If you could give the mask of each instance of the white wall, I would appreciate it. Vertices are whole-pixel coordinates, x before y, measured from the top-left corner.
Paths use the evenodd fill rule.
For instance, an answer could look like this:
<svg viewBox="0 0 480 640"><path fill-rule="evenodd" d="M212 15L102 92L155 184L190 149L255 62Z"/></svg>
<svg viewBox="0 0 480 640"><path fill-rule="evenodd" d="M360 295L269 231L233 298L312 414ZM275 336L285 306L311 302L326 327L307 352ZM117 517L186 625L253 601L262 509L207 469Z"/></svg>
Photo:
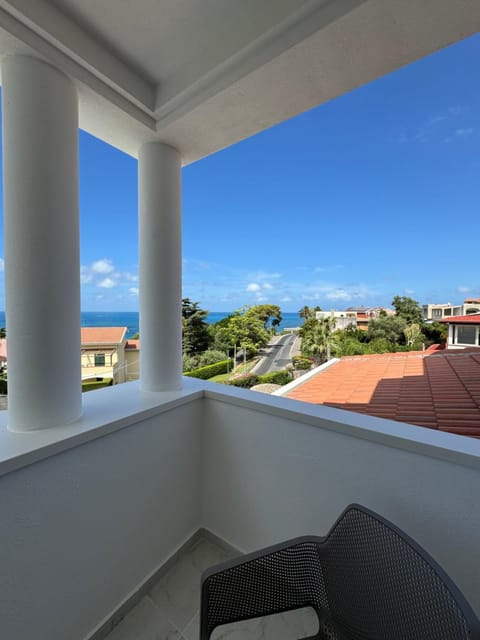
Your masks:
<svg viewBox="0 0 480 640"><path fill-rule="evenodd" d="M441 563L480 614L478 579L480 572L480 511L477 498L480 492L480 441L298 402L189 380L190 393L206 388L206 397L183 400L176 406L129 426L26 466L0 476L0 635L11 640L82 640L185 541L201 524L245 552L305 533L325 534L346 504L357 501L383 514L409 533ZM148 398L137 397L134 386L124 385L94 392L92 404L100 404L118 424L125 409L151 411ZM36 434L15 434L15 438L33 438Z"/></svg>
<svg viewBox="0 0 480 640"><path fill-rule="evenodd" d="M84 637L157 567L162 564L175 548L198 527L200 516L199 496L201 423L198 418L200 400L196 400L139 423L6 475L0 478L0 617L1 637L10 640L78 640Z"/></svg>
<svg viewBox="0 0 480 640"><path fill-rule="evenodd" d="M208 397L205 401L205 428L203 445L203 521L211 530L242 550L248 551L299 535L311 534L324 535L347 504L357 502L377 511L400 526L430 552L453 578L475 609L480 613L480 509L478 505L480 490L480 473L477 469L372 441L321 427L321 420L314 426L283 417L277 409L265 414L265 407L260 411L233 403ZM438 438L443 442L470 444L473 451L479 442L450 434L440 434L410 426L390 423L397 430ZM284 405L299 410L307 405L291 400L283 400ZM379 425L387 422L365 416L353 417ZM318 408L334 416L333 409ZM338 412L344 416L354 416L346 412Z"/></svg>

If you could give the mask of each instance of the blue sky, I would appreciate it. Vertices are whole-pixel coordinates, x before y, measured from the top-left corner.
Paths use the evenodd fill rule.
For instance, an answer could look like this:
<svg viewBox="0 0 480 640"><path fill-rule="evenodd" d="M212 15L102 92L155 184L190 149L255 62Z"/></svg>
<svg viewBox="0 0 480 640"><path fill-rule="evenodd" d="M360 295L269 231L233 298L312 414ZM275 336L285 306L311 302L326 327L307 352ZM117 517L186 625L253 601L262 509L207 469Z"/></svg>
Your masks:
<svg viewBox="0 0 480 640"><path fill-rule="evenodd" d="M357 305L389 305L394 295L409 295L422 302L458 302L468 295L480 295L480 272L478 268L478 242L480 230L480 36L476 36L183 169L183 216L184 294L211 311L231 310L249 303L268 302L279 304L284 311L296 311L306 303L328 309ZM134 310L138 309L137 194L137 161L81 131L80 142L82 310ZM0 290L0 305L3 309L3 278Z"/></svg>

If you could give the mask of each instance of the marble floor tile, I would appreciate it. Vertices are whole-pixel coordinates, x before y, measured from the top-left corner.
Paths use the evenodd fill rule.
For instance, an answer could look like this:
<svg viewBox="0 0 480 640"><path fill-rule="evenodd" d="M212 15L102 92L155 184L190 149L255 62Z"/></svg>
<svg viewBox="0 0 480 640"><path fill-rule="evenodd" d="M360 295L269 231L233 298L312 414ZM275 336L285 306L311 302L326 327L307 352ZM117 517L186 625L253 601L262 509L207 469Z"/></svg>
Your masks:
<svg viewBox="0 0 480 640"><path fill-rule="evenodd" d="M262 640L296 640L317 634L319 629L318 617L313 609L309 607L301 609L265 617L261 621L262 634L261 636Z"/></svg>
<svg viewBox="0 0 480 640"><path fill-rule="evenodd" d="M206 568L232 558L231 554L209 540L201 539L183 554L157 582L146 597L135 607L109 635L107 640L199 640L200 596L201 574ZM289 612L219 627L212 633L212 640L295 640L313 635L318 631L318 620L313 609L306 608L301 610Z"/></svg>
<svg viewBox="0 0 480 640"><path fill-rule="evenodd" d="M208 540L202 539L189 551L189 553L192 559L192 563L201 573L206 569L212 566L223 562L233 557L233 555L228 553L223 549Z"/></svg>
<svg viewBox="0 0 480 640"><path fill-rule="evenodd" d="M112 631L107 637L107 640L183 640L177 629L172 625L149 598L145 596Z"/></svg>
<svg viewBox="0 0 480 640"><path fill-rule="evenodd" d="M183 637L187 640L199 640L200 626L200 615L201 614L197 613L192 620L182 632Z"/></svg>
<svg viewBox="0 0 480 640"><path fill-rule="evenodd" d="M211 640L263 640L264 636L263 619L253 619L218 627L214 630L211 636Z"/></svg>
<svg viewBox="0 0 480 640"><path fill-rule="evenodd" d="M223 626L214 630L210 640L297 640L318 634L318 619L313 609L309 608L304 609L282 613ZM194 638L188 638L188 640L198 640L198 635Z"/></svg>
<svg viewBox="0 0 480 640"><path fill-rule="evenodd" d="M199 610L200 604L200 592L201 570L194 564L192 554L188 553L177 561L152 589L149 595L157 606L178 629L183 630Z"/></svg>

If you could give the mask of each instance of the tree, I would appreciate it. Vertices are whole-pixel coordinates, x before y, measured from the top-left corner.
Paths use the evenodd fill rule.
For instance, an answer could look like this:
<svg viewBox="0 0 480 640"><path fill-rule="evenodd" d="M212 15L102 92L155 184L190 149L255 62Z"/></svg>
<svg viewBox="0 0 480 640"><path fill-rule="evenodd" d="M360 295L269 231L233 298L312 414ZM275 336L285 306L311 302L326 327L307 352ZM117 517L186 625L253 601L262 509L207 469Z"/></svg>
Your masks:
<svg viewBox="0 0 480 640"><path fill-rule="evenodd" d="M395 310L397 316L404 319L408 325L415 324L423 325L423 315L421 307L417 301L407 296L395 296L393 299L392 304Z"/></svg>
<svg viewBox="0 0 480 640"><path fill-rule="evenodd" d="M212 350L208 350L204 352L199 356L199 361L198 366L201 367L213 364L225 360L228 356L224 351Z"/></svg>
<svg viewBox="0 0 480 640"><path fill-rule="evenodd" d="M182 300L182 345L183 353L187 355L191 355L205 351L209 347L210 341L210 334L208 328L208 324L205 320L208 314L208 311L200 309L198 302L193 302L187 297Z"/></svg>
<svg viewBox="0 0 480 640"><path fill-rule="evenodd" d="M269 321L271 321L271 326L275 328L281 324L282 316L279 306L271 304L262 304L249 307L244 314L248 316L256 317L263 322L265 329L267 329Z"/></svg>
<svg viewBox="0 0 480 640"><path fill-rule="evenodd" d="M421 329L419 325L415 323L405 326L404 333L405 337L407 346L412 347L417 346L421 343L423 336Z"/></svg>
<svg viewBox="0 0 480 640"><path fill-rule="evenodd" d="M432 344L445 344L447 338L448 328L446 324L442 324L438 322L433 322L429 324L424 324L422 328L422 332L425 337L425 341L428 347Z"/></svg>
<svg viewBox="0 0 480 640"><path fill-rule="evenodd" d="M302 354L313 356L321 363L330 358L330 353L332 345L334 341L332 334L334 327L334 318L311 319L306 321L300 330L300 334L302 338Z"/></svg>
<svg viewBox="0 0 480 640"><path fill-rule="evenodd" d="M262 346L268 342L269 336L264 324L255 314L249 313L247 309L244 313L238 312L228 317L227 321L223 320L215 325L214 332L214 348L226 352L234 348L234 346L245 348L250 356L255 354L260 346Z"/></svg>
<svg viewBox="0 0 480 640"><path fill-rule="evenodd" d="M368 325L367 336L369 342L379 339L386 339L392 345L404 343L404 330L407 325L406 320L402 317L395 315L371 319Z"/></svg>
<svg viewBox="0 0 480 640"><path fill-rule="evenodd" d="M299 314L300 318L304 318L306 320L315 318L315 312L317 311L321 311L321 308L318 306L313 309L306 305L300 309Z"/></svg>

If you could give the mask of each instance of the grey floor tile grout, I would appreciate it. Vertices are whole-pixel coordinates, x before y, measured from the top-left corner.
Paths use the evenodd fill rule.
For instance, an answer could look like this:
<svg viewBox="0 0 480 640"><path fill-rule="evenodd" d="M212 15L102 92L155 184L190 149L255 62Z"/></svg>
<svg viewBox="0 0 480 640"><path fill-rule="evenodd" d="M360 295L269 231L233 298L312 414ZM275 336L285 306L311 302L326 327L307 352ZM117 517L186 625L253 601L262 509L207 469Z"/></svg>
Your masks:
<svg viewBox="0 0 480 640"><path fill-rule="evenodd" d="M145 594L143 604L139 603L122 621L127 625L119 634L115 634L116 640L126 640L125 630L134 629L132 636L127 630L129 640L150 640L167 637L177 640L197 640L200 609L200 575L209 566L223 561L232 555L232 549L226 549L208 536L200 536L195 542L176 557L167 570L153 583ZM251 629L247 627L241 630L245 639L268 640L274 637L278 640L285 640L287 628L283 620L269 624L274 625L267 634L260 633L254 625ZM111 630L112 638L116 627ZM282 628L279 635L279 623ZM227 636L233 631L229 630ZM171 628L171 634L167 631Z"/></svg>
<svg viewBox="0 0 480 640"><path fill-rule="evenodd" d="M185 640L182 635L184 631L188 626L188 624L181 630L178 625L172 620L170 618L165 610L158 606L158 605L152 597L151 599L150 592L144 597L149 600L156 610L160 612L174 629L183 637L178 640ZM191 618L194 619L195 615ZM190 624L191 620L189 623Z"/></svg>

